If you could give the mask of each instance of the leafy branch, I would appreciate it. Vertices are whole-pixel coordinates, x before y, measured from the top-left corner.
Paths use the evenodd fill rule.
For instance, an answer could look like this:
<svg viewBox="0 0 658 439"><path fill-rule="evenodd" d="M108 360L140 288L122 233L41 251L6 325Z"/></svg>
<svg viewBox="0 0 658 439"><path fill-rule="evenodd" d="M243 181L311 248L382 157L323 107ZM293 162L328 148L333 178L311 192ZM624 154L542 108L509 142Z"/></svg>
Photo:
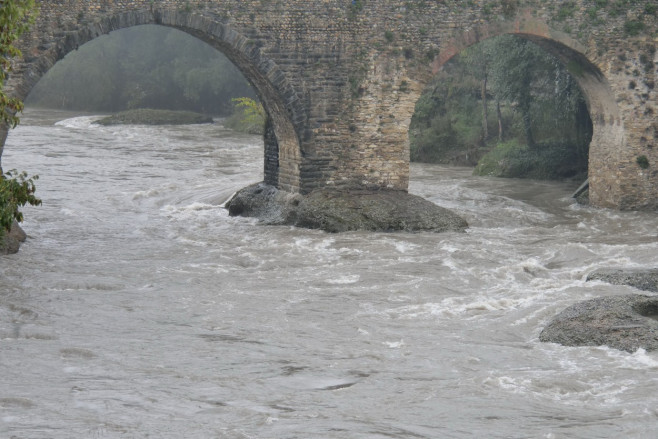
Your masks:
<svg viewBox="0 0 658 439"><path fill-rule="evenodd" d="M21 222L23 221L23 214L18 209L28 204L35 206L41 205L41 200L34 195L36 190L34 182L39 176L34 176L29 179L26 172L19 173L13 169L0 177L0 233L10 230L14 220Z"/></svg>
<svg viewBox="0 0 658 439"><path fill-rule="evenodd" d="M224 123L226 127L242 132L257 134L263 133L267 115L262 103L248 97L239 97L231 99L235 106L234 114Z"/></svg>

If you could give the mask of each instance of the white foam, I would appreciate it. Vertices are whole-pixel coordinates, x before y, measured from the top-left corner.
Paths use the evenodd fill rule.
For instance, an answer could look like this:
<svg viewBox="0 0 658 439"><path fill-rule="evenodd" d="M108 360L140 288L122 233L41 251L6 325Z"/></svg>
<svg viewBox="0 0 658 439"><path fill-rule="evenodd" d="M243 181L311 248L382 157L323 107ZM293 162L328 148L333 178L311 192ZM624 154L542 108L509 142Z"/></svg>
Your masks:
<svg viewBox="0 0 658 439"><path fill-rule="evenodd" d="M101 128L101 126L94 123L104 116L94 115L96 116L82 116L71 118L56 122L55 125L62 127L76 129L80 129Z"/></svg>
<svg viewBox="0 0 658 439"><path fill-rule="evenodd" d="M405 253L410 250L412 250L418 248L418 245L409 242L396 240L391 242L396 251L400 253Z"/></svg>
<svg viewBox="0 0 658 439"><path fill-rule="evenodd" d="M352 284L357 283L360 279L360 275L346 275L344 276L340 276L336 278L325 281L329 284L341 285Z"/></svg>
<svg viewBox="0 0 658 439"><path fill-rule="evenodd" d="M514 310L535 302L534 297L502 297L477 297L473 298L455 297L448 297L437 303L436 302L404 306L387 310L386 314L392 317L410 319L423 319L461 315L469 317L474 317L491 312L507 311Z"/></svg>
<svg viewBox="0 0 658 439"><path fill-rule="evenodd" d="M218 206L199 202L194 202L186 206L164 205L161 209L164 215L171 219L182 220L186 220L197 217L202 213L212 212L214 214L225 210Z"/></svg>
<svg viewBox="0 0 658 439"><path fill-rule="evenodd" d="M607 355L619 363L617 367L620 368L634 370L658 369L658 353L653 352L649 353L644 349L640 348L631 354L618 350L605 347L601 348Z"/></svg>

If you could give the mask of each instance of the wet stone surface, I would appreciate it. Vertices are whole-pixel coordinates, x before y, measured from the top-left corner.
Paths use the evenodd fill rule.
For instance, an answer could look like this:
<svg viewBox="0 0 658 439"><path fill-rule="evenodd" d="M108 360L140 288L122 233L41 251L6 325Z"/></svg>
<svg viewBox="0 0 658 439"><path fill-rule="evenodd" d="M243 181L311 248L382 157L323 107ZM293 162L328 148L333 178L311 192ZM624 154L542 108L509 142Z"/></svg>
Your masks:
<svg viewBox="0 0 658 439"><path fill-rule="evenodd" d="M28 239L26 234L15 220L9 232L0 237L0 254L13 254L18 252L21 243Z"/></svg>
<svg viewBox="0 0 658 439"><path fill-rule="evenodd" d="M587 281L598 280L616 285L627 285L641 290L654 292L658 293L658 269L637 270L621 269L601 269L587 275Z"/></svg>
<svg viewBox="0 0 658 439"><path fill-rule="evenodd" d="M650 351L658 350L658 296L633 295L603 297L577 303L567 308L556 316L540 334L540 340L544 342L553 342L568 346L607 346L629 352L634 352L640 348Z"/></svg>
<svg viewBox="0 0 658 439"><path fill-rule="evenodd" d="M382 190L378 191L357 190L353 191L317 190L305 196L289 194L267 185L260 183L248 187L238 192L227 204L230 215L235 216L239 215L259 218L265 224L291 225L313 229L320 229L331 233L360 230L384 232L403 231L408 232L425 231L442 232L453 231L462 232L469 226L466 221L452 212L418 196L401 191Z"/></svg>

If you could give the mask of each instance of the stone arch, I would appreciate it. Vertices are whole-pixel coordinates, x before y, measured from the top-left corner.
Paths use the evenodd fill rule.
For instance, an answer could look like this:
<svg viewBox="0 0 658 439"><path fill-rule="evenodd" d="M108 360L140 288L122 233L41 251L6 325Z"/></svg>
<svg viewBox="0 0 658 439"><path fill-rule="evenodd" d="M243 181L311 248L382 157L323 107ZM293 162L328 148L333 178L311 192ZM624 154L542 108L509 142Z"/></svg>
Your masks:
<svg viewBox="0 0 658 439"><path fill-rule="evenodd" d="M45 51L34 55L24 53L24 71L10 79L8 88L13 96L24 99L44 74L68 53L96 38L116 30L140 25L153 24L176 28L197 38L218 50L234 63L256 90L268 116L267 127L265 135L265 181L281 189L293 192L300 191L300 167L302 156L300 137L304 134L307 121L307 113L304 102L276 63L261 52L258 43L247 38L244 33L228 24L203 16L190 14L180 10L153 9L149 11L131 11L103 17L84 28L66 32ZM0 139L2 146L7 136L6 129Z"/></svg>
<svg viewBox="0 0 658 439"><path fill-rule="evenodd" d="M531 41L553 55L565 65L583 92L593 127L593 134L590 144L589 165L590 198L595 205L603 207L614 207L616 204L600 176L604 173L610 172L606 164L619 162L619 153L624 149L625 139L623 123L614 93L606 77L593 61L589 59L586 48L566 34L552 30L547 24L528 16L523 16L513 20L480 24L460 33L454 34L453 38L441 47L431 66L432 75L437 73L440 68L454 56L467 48L484 40L505 34L512 34ZM430 76L422 81L426 84Z"/></svg>

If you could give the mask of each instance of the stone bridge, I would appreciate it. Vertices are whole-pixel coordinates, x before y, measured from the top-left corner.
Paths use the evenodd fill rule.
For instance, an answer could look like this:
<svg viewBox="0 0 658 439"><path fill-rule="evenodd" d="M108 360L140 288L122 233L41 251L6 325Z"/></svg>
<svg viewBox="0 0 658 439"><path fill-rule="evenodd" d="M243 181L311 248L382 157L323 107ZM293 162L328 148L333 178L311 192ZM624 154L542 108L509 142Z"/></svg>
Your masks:
<svg viewBox="0 0 658 439"><path fill-rule="evenodd" d="M434 0L36 0L41 11L31 33L23 37L20 44L24 54L6 85L10 94L22 98L57 61L86 42L115 30L149 23L177 28L213 46L236 64L257 91L269 115L265 139L265 181L287 192L306 194L318 188L383 188L407 191L409 177L408 128L415 104L427 83L446 61L468 46L499 34L515 34L533 41L563 61L584 91L594 130L589 159L590 202L595 206L622 209L658 209L658 103L656 98L658 22L655 0L466 0ZM0 145L4 145L6 131L0 134Z"/></svg>

